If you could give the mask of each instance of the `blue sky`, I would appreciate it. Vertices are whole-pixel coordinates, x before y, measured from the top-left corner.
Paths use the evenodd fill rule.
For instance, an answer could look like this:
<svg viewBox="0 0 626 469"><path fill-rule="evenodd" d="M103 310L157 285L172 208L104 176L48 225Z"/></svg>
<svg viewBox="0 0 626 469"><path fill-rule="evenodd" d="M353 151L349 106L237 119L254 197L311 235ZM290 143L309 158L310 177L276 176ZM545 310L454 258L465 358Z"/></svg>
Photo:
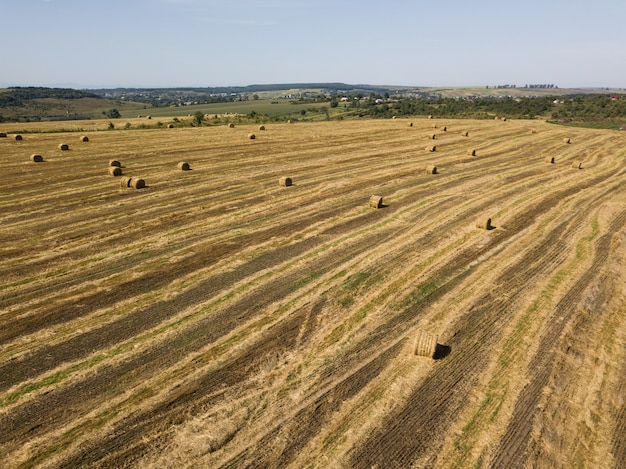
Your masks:
<svg viewBox="0 0 626 469"><path fill-rule="evenodd" d="M560 87L603 87L626 88L626 0L517 0L378 0L0 0L2 49L4 57L0 64L0 86L68 86L76 88L223 86L271 83L336 82L355 84L425 86L459 86L552 83Z"/></svg>

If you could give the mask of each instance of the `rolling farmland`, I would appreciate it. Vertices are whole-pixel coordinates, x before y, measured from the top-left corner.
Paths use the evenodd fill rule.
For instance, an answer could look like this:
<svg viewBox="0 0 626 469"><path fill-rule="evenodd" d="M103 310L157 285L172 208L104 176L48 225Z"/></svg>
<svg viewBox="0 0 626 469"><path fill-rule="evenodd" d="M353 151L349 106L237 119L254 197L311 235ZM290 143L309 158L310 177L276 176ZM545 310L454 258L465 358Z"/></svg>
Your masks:
<svg viewBox="0 0 626 469"><path fill-rule="evenodd" d="M64 123L3 125L0 146L0 461L7 467L290 467L294 468L521 467L626 467L626 135L613 131L558 127L540 121L392 119L359 121L234 126L138 130L53 132ZM437 337L434 358L413 353L433 341L420 339L420 332ZM120 187L124 176L144 179L145 188ZM122 176L109 176L109 161L120 161ZM29 127L44 130L15 139L15 131ZM368 206L372 194L383 198L380 209ZM178 170L179 162L187 162L191 170ZM288 176L293 185L278 184Z"/></svg>

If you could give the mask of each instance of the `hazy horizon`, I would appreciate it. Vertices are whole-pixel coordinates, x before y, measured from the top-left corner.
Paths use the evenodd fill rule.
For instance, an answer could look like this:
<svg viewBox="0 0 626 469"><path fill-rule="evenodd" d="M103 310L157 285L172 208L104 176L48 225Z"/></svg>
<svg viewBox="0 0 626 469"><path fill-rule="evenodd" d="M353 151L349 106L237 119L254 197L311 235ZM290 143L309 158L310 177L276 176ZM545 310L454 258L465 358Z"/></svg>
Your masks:
<svg viewBox="0 0 626 469"><path fill-rule="evenodd" d="M106 3L71 0L23 0L17 3L1 0L6 21L3 27L10 59L0 75L0 86L45 86L84 89L109 88L153 88L247 86L253 84L310 83L336 82L382 86L412 86L419 87L554 84L561 88L626 88L626 32L621 23L626 14L626 3L619 0L600 0L593 2L555 0L549 3L530 0L524 4L480 0L469 5L459 0L449 0L443 6L424 1L391 0L386 2L335 0L236 0L112 0Z"/></svg>

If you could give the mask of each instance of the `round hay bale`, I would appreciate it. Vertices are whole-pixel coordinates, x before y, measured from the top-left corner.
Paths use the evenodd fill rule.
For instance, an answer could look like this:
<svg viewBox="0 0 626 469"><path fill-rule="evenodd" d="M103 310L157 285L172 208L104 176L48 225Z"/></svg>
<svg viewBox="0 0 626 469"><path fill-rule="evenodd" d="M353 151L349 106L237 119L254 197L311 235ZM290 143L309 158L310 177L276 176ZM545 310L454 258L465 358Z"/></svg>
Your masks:
<svg viewBox="0 0 626 469"><path fill-rule="evenodd" d="M294 120L293 119L289 119L288 122L288 124L293 124L294 122Z"/></svg>
<svg viewBox="0 0 626 469"><path fill-rule="evenodd" d="M433 119L433 117L434 116L430 115L429 114L428 119Z"/></svg>
<svg viewBox="0 0 626 469"><path fill-rule="evenodd" d="M122 174L122 168L118 166L109 166L108 169L108 174L111 176L121 176Z"/></svg>
<svg viewBox="0 0 626 469"><path fill-rule="evenodd" d="M494 120L498 120L499 118L500 117L496 116L495 115Z"/></svg>
<svg viewBox="0 0 626 469"><path fill-rule="evenodd" d="M249 135L248 133L248 138L251 139L255 139L256 137L254 133L250 133Z"/></svg>
<svg viewBox="0 0 626 469"><path fill-rule="evenodd" d="M167 128L171 129L174 128L174 124L171 123L167 125Z"/></svg>
<svg viewBox="0 0 626 469"><path fill-rule="evenodd" d="M408 124L409 127L412 127L413 125L412 121L411 123L410 121Z"/></svg>
<svg viewBox="0 0 626 469"><path fill-rule="evenodd" d="M544 160L546 163L550 164L554 164L555 162L555 158L550 156L546 156Z"/></svg>
<svg viewBox="0 0 626 469"><path fill-rule="evenodd" d="M289 177L280 177L279 180L279 184L280 186L287 187L292 186L292 179Z"/></svg>
<svg viewBox="0 0 626 469"><path fill-rule="evenodd" d="M41 155L37 154L32 154L31 156L31 160L34 162L43 162L43 157Z"/></svg>
<svg viewBox="0 0 626 469"><path fill-rule="evenodd" d="M422 330L418 328L415 338L413 349L413 355L420 356L429 358L433 358L435 354L437 345L437 336Z"/></svg>
<svg viewBox="0 0 626 469"><path fill-rule="evenodd" d="M7 138L7 134L3 132L0 132L0 138Z"/></svg>
<svg viewBox="0 0 626 469"><path fill-rule="evenodd" d="M228 126L228 128L234 128L235 126L235 124L233 123L229 123Z"/></svg>
<svg viewBox="0 0 626 469"><path fill-rule="evenodd" d="M476 150L474 149L469 149L468 151L467 149L467 154L471 156L476 156Z"/></svg>
<svg viewBox="0 0 626 469"><path fill-rule="evenodd" d="M437 124L433 124L432 127L432 128L436 128L434 129L438 128Z"/></svg>
<svg viewBox="0 0 626 469"><path fill-rule="evenodd" d="M128 176L125 176L121 178L120 182L120 186L123 188L129 188L132 178Z"/></svg>
<svg viewBox="0 0 626 469"><path fill-rule="evenodd" d="M15 139L16 141L20 141L24 139L23 138L22 136L18 134L19 135L15 135Z"/></svg>
<svg viewBox="0 0 626 469"><path fill-rule="evenodd" d="M507 119L508 118L504 117L500 120L505 121L507 121Z"/></svg>
<svg viewBox="0 0 626 469"><path fill-rule="evenodd" d="M376 195L372 195L369 200L369 207L375 208L377 209L382 207L383 205L383 197L381 196Z"/></svg>
<svg viewBox="0 0 626 469"><path fill-rule="evenodd" d="M109 166L121 167L121 162L117 160L110 160L109 162Z"/></svg>
<svg viewBox="0 0 626 469"><path fill-rule="evenodd" d="M426 173L429 174L437 174L437 167L433 165L430 165L426 167Z"/></svg>
<svg viewBox="0 0 626 469"><path fill-rule="evenodd" d="M493 227L491 224L491 218L487 218L485 219L481 219L477 221L476 226L478 228L488 230L492 229Z"/></svg>
<svg viewBox="0 0 626 469"><path fill-rule="evenodd" d="M436 139L436 134L433 134L428 138L433 140Z"/></svg>
<svg viewBox="0 0 626 469"><path fill-rule="evenodd" d="M258 128L259 131L265 131L266 129L264 125L260 125Z"/></svg>
<svg viewBox="0 0 626 469"><path fill-rule="evenodd" d="M575 169L582 169L582 163L577 161L573 161L575 162L572 162L571 167Z"/></svg>
<svg viewBox="0 0 626 469"><path fill-rule="evenodd" d="M141 189L145 187L146 185L144 179L133 177L130 181L130 187L136 189Z"/></svg>
<svg viewBox="0 0 626 469"><path fill-rule="evenodd" d="M446 132L447 131L447 127L445 125L442 129L443 132Z"/></svg>
<svg viewBox="0 0 626 469"><path fill-rule="evenodd" d="M89 138L86 136L81 136L79 141L82 142L89 142Z"/></svg>
<svg viewBox="0 0 626 469"><path fill-rule="evenodd" d="M185 162L179 162L177 166L178 169L183 171L187 171L190 170L190 166L189 163Z"/></svg>
<svg viewBox="0 0 626 469"><path fill-rule="evenodd" d="M570 138L564 138L563 141L563 143L568 144L570 144L571 141Z"/></svg>
<svg viewBox="0 0 626 469"><path fill-rule="evenodd" d="M60 150L65 151L69 150L69 145L65 144L59 144L58 147Z"/></svg>
<svg viewBox="0 0 626 469"><path fill-rule="evenodd" d="M468 131L465 131L461 132L461 134L463 137L467 137L469 136L469 132Z"/></svg>
<svg viewBox="0 0 626 469"><path fill-rule="evenodd" d="M429 145L425 147L425 150L431 152L435 152L436 150L436 146L434 145Z"/></svg>
<svg viewBox="0 0 626 469"><path fill-rule="evenodd" d="M151 117L149 114L146 118L150 120L151 118Z"/></svg>

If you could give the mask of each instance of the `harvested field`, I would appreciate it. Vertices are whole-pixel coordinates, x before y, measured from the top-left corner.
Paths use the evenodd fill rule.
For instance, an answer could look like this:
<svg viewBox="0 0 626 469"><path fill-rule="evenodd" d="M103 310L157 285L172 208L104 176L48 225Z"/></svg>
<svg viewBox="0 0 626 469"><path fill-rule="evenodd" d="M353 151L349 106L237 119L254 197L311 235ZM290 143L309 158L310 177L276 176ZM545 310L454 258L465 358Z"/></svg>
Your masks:
<svg viewBox="0 0 626 469"><path fill-rule="evenodd" d="M614 131L560 127L537 121L457 120L450 128L468 129L477 157L467 151L467 138L457 131L438 134L436 152L419 138L432 129L432 119L401 119L275 124L254 145L246 138L259 124L176 129L92 131L88 143L60 152L53 123L19 141L0 139L0 263L0 459L13 467L405 468L410 467L626 467L626 320L626 136ZM103 170L111 160L124 161L124 172L149 182L140 190L130 190L128 177L113 179ZM37 129L37 123L2 124L8 135ZM193 171L176 171L181 155L193 162ZM276 182L286 173L298 183L287 190ZM367 205L373 193L385 197L378 211ZM29 155L40 152L52 163L33 165ZM477 229L477 220L492 217L493 229ZM435 162L443 170L435 178L423 169ZM85 130L64 134L65 141L77 141ZM556 164L545 164L541 154L554 155Z"/></svg>

